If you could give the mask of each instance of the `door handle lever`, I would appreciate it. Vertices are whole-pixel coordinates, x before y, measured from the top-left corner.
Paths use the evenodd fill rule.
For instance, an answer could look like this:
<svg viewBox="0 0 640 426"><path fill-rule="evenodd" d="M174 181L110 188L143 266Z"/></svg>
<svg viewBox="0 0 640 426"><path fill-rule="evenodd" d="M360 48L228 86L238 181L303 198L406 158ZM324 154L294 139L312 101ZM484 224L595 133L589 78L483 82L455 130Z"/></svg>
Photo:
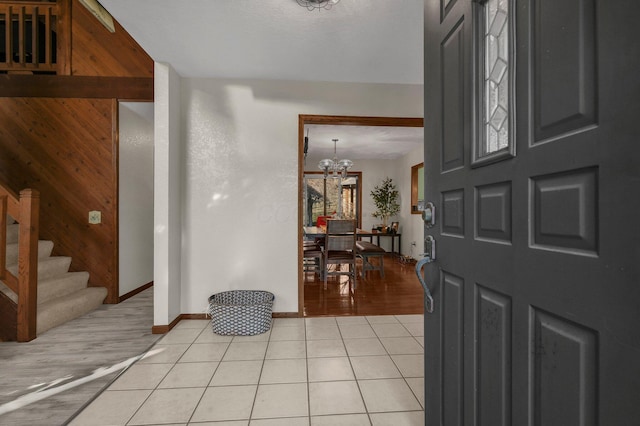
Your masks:
<svg viewBox="0 0 640 426"><path fill-rule="evenodd" d="M422 270L423 266L434 261L429 255L420 260L416 264L415 271L418 278L424 290L425 305L425 309L427 313L433 313L434 309L434 300L432 294L423 277ZM421 255L427 255L426 254Z"/></svg>

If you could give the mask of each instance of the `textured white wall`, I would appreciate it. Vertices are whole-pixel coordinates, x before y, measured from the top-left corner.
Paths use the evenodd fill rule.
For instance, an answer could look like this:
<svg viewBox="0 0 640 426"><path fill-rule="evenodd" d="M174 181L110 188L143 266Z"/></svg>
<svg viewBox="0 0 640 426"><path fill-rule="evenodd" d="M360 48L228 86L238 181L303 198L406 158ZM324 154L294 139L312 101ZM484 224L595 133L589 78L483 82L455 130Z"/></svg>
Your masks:
<svg viewBox="0 0 640 426"><path fill-rule="evenodd" d="M180 308L181 304L182 206L182 152L181 125L180 78L170 65L155 63L154 78L154 214L154 325L167 325L182 313Z"/></svg>
<svg viewBox="0 0 640 426"><path fill-rule="evenodd" d="M154 211L153 198L153 125L153 103L119 103L119 198L118 202L119 212L119 295L121 296L146 284L153 281L154 249L153 224Z"/></svg>
<svg viewBox="0 0 640 426"><path fill-rule="evenodd" d="M399 167L402 172L398 177L398 183L402 193L401 210L399 217L400 227L402 234L402 254L411 256L417 259L417 255L423 252L423 243L424 233L421 215L411 214L411 167L424 161L424 147L420 147L409 153L399 160ZM416 243L415 247L410 246L412 241Z"/></svg>
<svg viewBox="0 0 640 426"><path fill-rule="evenodd" d="M297 312L297 292L298 114L423 117L423 89L421 85L354 84L210 79L182 79L181 84L183 124L184 164L183 184L184 196L181 305L183 313L202 313L211 294L232 289L261 289L273 292L276 296L274 312Z"/></svg>

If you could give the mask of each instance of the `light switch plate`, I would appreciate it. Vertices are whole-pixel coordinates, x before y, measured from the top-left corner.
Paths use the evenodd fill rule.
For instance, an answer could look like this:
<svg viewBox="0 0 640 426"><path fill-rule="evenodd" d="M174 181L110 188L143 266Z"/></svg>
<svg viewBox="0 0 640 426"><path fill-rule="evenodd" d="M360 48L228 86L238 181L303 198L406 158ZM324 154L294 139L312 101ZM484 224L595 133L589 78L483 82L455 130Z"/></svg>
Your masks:
<svg viewBox="0 0 640 426"><path fill-rule="evenodd" d="M101 222L101 211L90 211L88 215L88 220L90 224L100 224Z"/></svg>

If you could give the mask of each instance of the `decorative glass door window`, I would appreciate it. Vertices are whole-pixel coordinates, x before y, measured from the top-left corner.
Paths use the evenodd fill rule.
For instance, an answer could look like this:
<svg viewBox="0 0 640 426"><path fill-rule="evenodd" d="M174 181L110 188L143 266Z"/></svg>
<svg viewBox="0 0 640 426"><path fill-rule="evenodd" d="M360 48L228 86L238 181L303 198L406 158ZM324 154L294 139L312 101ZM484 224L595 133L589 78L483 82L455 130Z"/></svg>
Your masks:
<svg viewBox="0 0 640 426"><path fill-rule="evenodd" d="M512 101L513 95L512 67L513 61L511 45L512 41L512 22L509 0L486 0L479 2L476 15L478 32L477 37L478 55L477 78L478 94L477 141L474 145L474 164L478 165L483 163L496 161L515 154L514 145L512 141L513 113Z"/></svg>

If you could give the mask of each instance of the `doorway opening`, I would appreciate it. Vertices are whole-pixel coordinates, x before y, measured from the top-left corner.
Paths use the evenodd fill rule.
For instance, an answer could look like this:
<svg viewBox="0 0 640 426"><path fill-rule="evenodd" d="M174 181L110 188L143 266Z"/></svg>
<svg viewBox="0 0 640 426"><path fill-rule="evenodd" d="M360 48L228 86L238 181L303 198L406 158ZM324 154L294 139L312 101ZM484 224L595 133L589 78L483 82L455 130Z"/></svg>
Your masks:
<svg viewBox="0 0 640 426"><path fill-rule="evenodd" d="M298 207L298 316L332 315L352 315L356 314L369 315L365 312L356 313L357 307L343 301L336 301L336 306L331 306L321 312L317 310L307 313L305 309L305 291L316 291L316 287L311 290L305 288L305 274L303 266L303 244L304 236L303 227L314 224L320 214L320 209L328 211L323 216L331 215L337 208L332 209L331 201L318 201L326 195L321 173L317 172L305 171L305 156L306 152L305 139L305 126L312 125L343 126L374 126L423 128L423 118L389 117L331 116L325 115L299 115L298 145L299 149L298 170L298 184L299 190ZM336 187L335 193L339 194L346 213L354 215L360 229L366 224L362 216L362 195L366 191L362 189L362 174L358 172L350 172L348 178L342 181L342 185ZM390 267L402 269L406 276L411 276L405 272L412 270L411 265L400 265L395 261ZM314 187L314 191L309 190L310 186L306 185L317 173L319 180ZM348 288L334 289L334 293L343 294L352 290ZM328 294L324 293L318 297L322 298L325 306L331 303L327 298ZM309 192L313 192L316 199L309 203ZM387 304L392 308L399 303L392 302ZM318 192L317 185L324 190ZM407 298L415 297L410 294ZM354 169L358 169L357 164ZM349 179L353 176L354 180Z"/></svg>

